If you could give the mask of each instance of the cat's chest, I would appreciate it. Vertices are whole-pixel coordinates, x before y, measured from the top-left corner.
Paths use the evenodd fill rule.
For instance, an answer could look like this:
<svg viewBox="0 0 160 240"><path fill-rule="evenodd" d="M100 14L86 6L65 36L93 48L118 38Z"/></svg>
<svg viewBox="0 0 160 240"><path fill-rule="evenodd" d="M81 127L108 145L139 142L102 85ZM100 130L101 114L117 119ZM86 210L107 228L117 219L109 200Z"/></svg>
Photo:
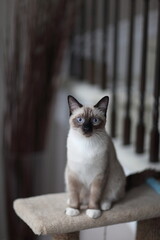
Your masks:
<svg viewBox="0 0 160 240"><path fill-rule="evenodd" d="M67 141L67 147L68 159L74 159L75 162L83 163L84 164L86 163L91 164L95 163L96 164L98 157L99 159L103 158L106 151L107 146L105 143L107 142L102 140L98 141L98 139L94 138L94 137L90 139L79 139L71 137L69 137Z"/></svg>
<svg viewBox="0 0 160 240"><path fill-rule="evenodd" d="M97 175L103 171L106 163L106 149L105 144L103 147L103 142L101 143L95 140L94 138L92 142L82 141L78 141L75 139L68 139L67 149L68 159L68 165L70 169L78 175L81 181L88 185L90 184Z"/></svg>
<svg viewBox="0 0 160 240"><path fill-rule="evenodd" d="M70 169L77 175L81 182L85 184L85 185L89 187L92 182L96 176L102 172L102 167L99 165L96 166L95 164L85 163L84 164L75 162L73 160L73 162L71 161L69 165Z"/></svg>
<svg viewBox="0 0 160 240"><path fill-rule="evenodd" d="M104 158L90 158L84 157L86 158L81 158L77 159L71 158L69 159L68 164L69 168L77 175L81 182L85 184L85 185L89 187L92 182L96 176L102 173L105 167L105 163Z"/></svg>

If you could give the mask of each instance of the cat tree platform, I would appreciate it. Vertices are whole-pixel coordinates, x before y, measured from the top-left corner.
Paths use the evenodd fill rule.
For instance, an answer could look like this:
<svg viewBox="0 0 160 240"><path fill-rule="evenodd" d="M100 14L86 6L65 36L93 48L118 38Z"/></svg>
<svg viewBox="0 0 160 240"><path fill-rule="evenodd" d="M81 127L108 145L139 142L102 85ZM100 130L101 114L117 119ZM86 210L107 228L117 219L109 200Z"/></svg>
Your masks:
<svg viewBox="0 0 160 240"><path fill-rule="evenodd" d="M79 231L81 230L93 228L127 222L134 221L138 221L137 232L136 240L160 240L160 194L157 193L151 188L146 184L145 184L133 189L128 192L123 200L118 203L114 204L111 210L105 211L100 218L94 219L90 219L85 213L84 209L79 216L73 217L65 215L65 212L67 195L66 193L56 194L51 194L45 195L22 199L18 199L14 201L14 208L17 215L32 229L35 234L40 235L52 235L54 239L76 240L79 239Z"/></svg>

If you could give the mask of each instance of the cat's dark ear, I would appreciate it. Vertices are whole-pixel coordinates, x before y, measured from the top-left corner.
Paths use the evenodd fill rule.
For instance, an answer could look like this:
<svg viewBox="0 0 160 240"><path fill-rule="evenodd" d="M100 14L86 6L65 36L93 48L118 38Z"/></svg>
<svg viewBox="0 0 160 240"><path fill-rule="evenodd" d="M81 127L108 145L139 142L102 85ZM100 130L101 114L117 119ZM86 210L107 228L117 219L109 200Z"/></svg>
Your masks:
<svg viewBox="0 0 160 240"><path fill-rule="evenodd" d="M76 100L73 96L69 95L68 98L68 102L70 113L70 115L77 109L82 107L83 105Z"/></svg>
<svg viewBox="0 0 160 240"><path fill-rule="evenodd" d="M104 114L106 117L107 107L108 109L109 98L110 97L106 96L104 97L95 105L94 106L95 108L99 108Z"/></svg>

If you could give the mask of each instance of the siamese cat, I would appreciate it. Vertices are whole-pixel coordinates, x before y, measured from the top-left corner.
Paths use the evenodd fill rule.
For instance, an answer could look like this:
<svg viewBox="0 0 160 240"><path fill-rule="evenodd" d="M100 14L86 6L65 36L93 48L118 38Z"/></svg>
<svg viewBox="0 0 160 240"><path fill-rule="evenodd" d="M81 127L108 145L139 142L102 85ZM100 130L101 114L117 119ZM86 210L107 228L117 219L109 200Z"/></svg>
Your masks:
<svg viewBox="0 0 160 240"><path fill-rule="evenodd" d="M69 197L67 202L68 206L66 209L66 214L70 216L75 216L80 214L80 209L82 205L86 205L86 214L91 218L97 218L101 216L102 211L109 210L111 207L113 202L117 201L124 197L126 180L124 172L117 158L116 152L112 141L105 129L106 120L106 116L109 100L108 96L103 97L97 104L92 107L87 107L78 102L74 97L68 95L68 102L70 114L69 124L70 122L70 128L67 140L67 163L65 173L65 179L67 192Z"/></svg>

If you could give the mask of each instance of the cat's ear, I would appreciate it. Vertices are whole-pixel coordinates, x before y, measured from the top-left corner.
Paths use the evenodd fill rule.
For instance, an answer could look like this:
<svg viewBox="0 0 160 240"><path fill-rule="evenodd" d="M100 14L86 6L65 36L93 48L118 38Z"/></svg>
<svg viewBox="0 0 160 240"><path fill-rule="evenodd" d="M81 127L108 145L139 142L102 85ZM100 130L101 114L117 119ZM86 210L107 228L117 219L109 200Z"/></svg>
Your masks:
<svg viewBox="0 0 160 240"><path fill-rule="evenodd" d="M68 98L68 102L70 113L70 115L77 109L82 107L83 105L76 100L73 96L69 95Z"/></svg>
<svg viewBox="0 0 160 240"><path fill-rule="evenodd" d="M95 108L99 108L104 114L106 117L107 107L108 109L109 98L110 97L106 96L104 97L95 105L94 106Z"/></svg>

